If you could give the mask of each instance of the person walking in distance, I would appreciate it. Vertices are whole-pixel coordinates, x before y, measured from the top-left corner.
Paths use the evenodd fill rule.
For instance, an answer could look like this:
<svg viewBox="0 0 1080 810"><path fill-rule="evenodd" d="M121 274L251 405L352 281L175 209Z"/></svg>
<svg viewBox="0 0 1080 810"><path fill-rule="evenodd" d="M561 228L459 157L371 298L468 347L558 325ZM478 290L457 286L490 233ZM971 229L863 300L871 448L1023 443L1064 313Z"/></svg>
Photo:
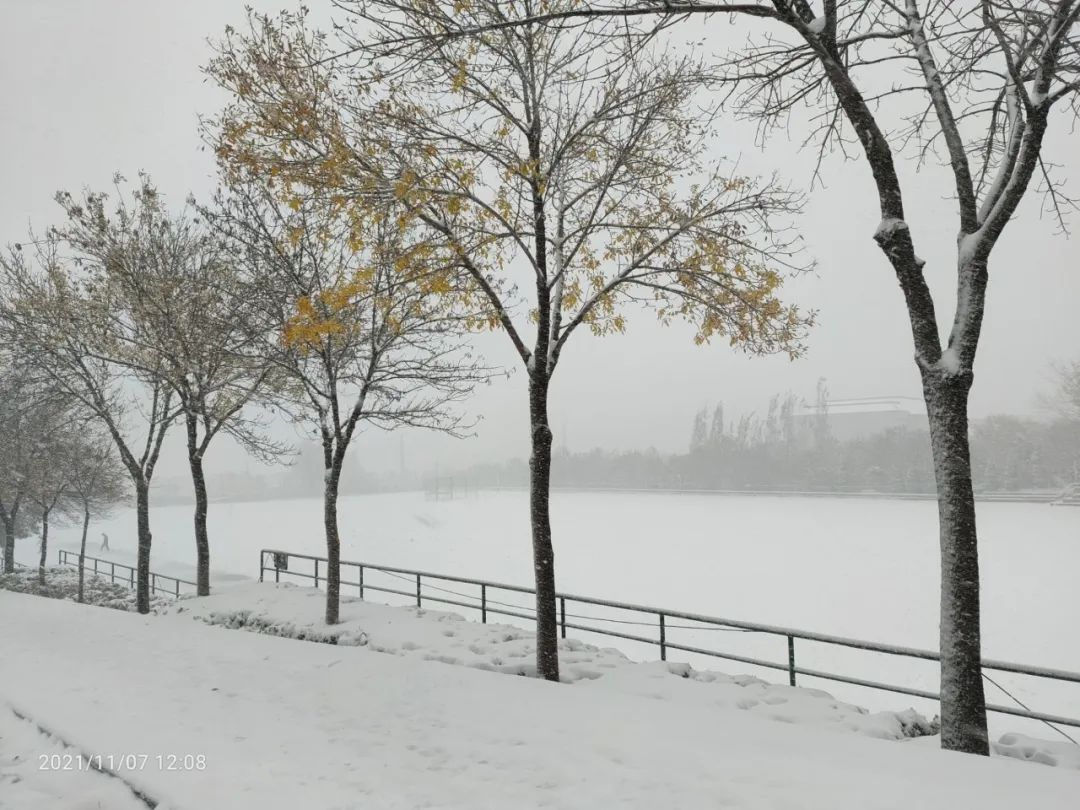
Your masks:
<svg viewBox="0 0 1080 810"><path fill-rule="evenodd" d="M102 538L101 549L99 550L105 551L110 551L109 543L109 539L107 534L103 532L101 536Z"/></svg>

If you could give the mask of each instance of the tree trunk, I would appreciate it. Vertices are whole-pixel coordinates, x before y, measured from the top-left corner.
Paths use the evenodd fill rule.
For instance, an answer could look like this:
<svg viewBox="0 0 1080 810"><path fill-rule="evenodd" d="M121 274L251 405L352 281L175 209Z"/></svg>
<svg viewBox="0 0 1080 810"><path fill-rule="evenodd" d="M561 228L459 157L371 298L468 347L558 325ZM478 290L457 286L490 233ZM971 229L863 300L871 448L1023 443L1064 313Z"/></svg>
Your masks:
<svg viewBox="0 0 1080 810"><path fill-rule="evenodd" d="M47 508L42 511L42 528L40 548L39 569L38 574L39 584L45 586L45 569L47 560L48 538L48 521L50 510Z"/></svg>
<svg viewBox="0 0 1080 810"><path fill-rule="evenodd" d="M550 484L552 433L548 421L547 407L548 379L535 372L530 375L529 393L531 446L530 469L530 505L536 596L537 652L537 673L546 680L559 681L558 641L559 637L554 566L554 557L550 519Z"/></svg>
<svg viewBox="0 0 1080 810"><path fill-rule="evenodd" d="M210 556L207 523L208 499L203 464L202 449L197 445L196 421L194 416L189 415L186 419L187 429L189 464L193 483L195 498L194 526L197 555L197 595L207 597L210 593Z"/></svg>
<svg viewBox="0 0 1080 810"><path fill-rule="evenodd" d="M81 604L84 600L85 560L85 554L88 530L90 519L90 510L88 504L84 504L84 514L79 555L79 571L78 592L77 601Z"/></svg>
<svg viewBox="0 0 1080 810"><path fill-rule="evenodd" d="M15 547L15 527L16 515L13 514L4 518L4 529L5 533L4 542L4 573L9 574L14 573L15 567L14 553Z"/></svg>
<svg viewBox="0 0 1080 810"><path fill-rule="evenodd" d="M138 547L137 556L136 593L137 611L141 614L148 614L150 610L150 567L151 537L149 514L149 497L148 486L145 482L137 481L136 486Z"/></svg>
<svg viewBox="0 0 1080 810"><path fill-rule="evenodd" d="M933 369L923 372L924 397L927 404L938 497L941 565L940 641L941 669L941 736L943 748L988 756L989 749L981 666L980 584L975 507L971 474L967 406L972 377L970 372L946 377Z"/></svg>
<svg viewBox="0 0 1080 810"><path fill-rule="evenodd" d="M328 561L326 576L326 585L327 591L325 620L328 625L339 623L340 595L340 539L337 518L337 503L341 469L343 458L335 458L326 473L324 492L324 525L326 538Z"/></svg>

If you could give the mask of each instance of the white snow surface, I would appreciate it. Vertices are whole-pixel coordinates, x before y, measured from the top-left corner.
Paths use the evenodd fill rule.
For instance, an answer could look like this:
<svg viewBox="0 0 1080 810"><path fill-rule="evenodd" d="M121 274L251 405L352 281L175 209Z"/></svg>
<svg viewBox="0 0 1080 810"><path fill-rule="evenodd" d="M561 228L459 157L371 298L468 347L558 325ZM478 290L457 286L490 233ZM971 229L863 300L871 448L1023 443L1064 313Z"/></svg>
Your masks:
<svg viewBox="0 0 1080 810"><path fill-rule="evenodd" d="M939 646L939 561L937 504L931 501L555 491L552 502L557 583L564 592L928 649ZM1080 599L1074 573L1080 568L1080 509L1025 503L979 503L979 524L984 656L1080 672L1080 646L1061 641L1074 637ZM338 501L344 559L528 585L534 577L526 491L472 493L468 498L434 501L420 493L344 496ZM210 504L209 516L214 588L257 576L260 547L325 556L320 498L287 500ZM935 691L940 682L937 664L801 642L795 645L798 665ZM152 569L194 581L195 548L191 533L191 505L152 508ZM999 672L994 679L1035 710L1080 718L1080 690L1075 686ZM784 638L669 630L669 640L759 658L786 661ZM93 528L109 533L113 550L95 555L135 564L135 511L123 510ZM896 697L885 692L807 678L799 682L827 689L841 699L877 710L896 710ZM1016 731L1041 737L1053 734L1043 724L991 714L992 737ZM657 648L583 635L585 642L617 645L634 659L655 657ZM50 533L60 546L77 547L79 528L62 527ZM36 544L32 538L18 540L18 559L34 563ZM930 718L938 711L933 702L911 699L916 709ZM372 583L409 590L408 583L372 576ZM1008 705L1012 701L990 684L987 699ZM689 656L695 668L716 668L717 660ZM751 674L782 681L784 673L746 668Z"/></svg>
<svg viewBox="0 0 1080 810"><path fill-rule="evenodd" d="M79 761L79 753L39 729L32 723L18 717L10 707L4 705L0 692L0 810L100 810L145 810L146 805L135 797L131 790L119 780L89 768L85 760Z"/></svg>
<svg viewBox="0 0 1080 810"><path fill-rule="evenodd" d="M970 263L976 251L980 245L980 241L983 237L981 227L980 230L970 234L961 234L958 239L958 265L963 266ZM981 214L984 219L986 217Z"/></svg>
<svg viewBox="0 0 1080 810"><path fill-rule="evenodd" d="M900 230L908 230L909 226L905 220L897 218L887 218L881 220L874 234L875 238L885 238Z"/></svg>
<svg viewBox="0 0 1080 810"><path fill-rule="evenodd" d="M950 346L942 352L937 364L939 368L947 374L954 375L959 373L961 366L961 362L959 352L955 346Z"/></svg>
<svg viewBox="0 0 1080 810"><path fill-rule="evenodd" d="M1062 741L1057 742L1042 740L1015 733L1007 733L991 745L994 754L1054 766L1080 770L1080 746Z"/></svg>
<svg viewBox="0 0 1080 810"><path fill-rule="evenodd" d="M516 675L536 676L534 633L510 625L473 622L451 612L411 607L395 607L354 599L342 599L340 623L328 627L323 620L325 594L313 588L253 583L203 598L181 600L173 610L212 624L298 639L365 648L369 650ZM819 725L826 728L894 740L930 733L928 720L913 711L868 713L865 709L840 702L824 691L770 683L749 675L734 677L676 662L634 662L617 649L601 648L570 638L560 641L560 673L563 681L614 690L654 700L673 701L692 707L744 710L786 723Z"/></svg>
<svg viewBox="0 0 1080 810"><path fill-rule="evenodd" d="M796 724L771 722L753 713L584 686L557 684L354 648L301 642L209 626L186 615L142 616L7 592L0 594L0 614L20 618L0 624L0 693L22 712L84 750L106 754L205 755L205 771L171 771L146 766L123 777L160 802L160 810L380 808L716 808L867 810L953 809L1010 810L1020 806L1052 810L1074 807L1080 778L1075 772L942 752L922 743L893 743ZM84 774L73 774L67 797L77 795Z"/></svg>

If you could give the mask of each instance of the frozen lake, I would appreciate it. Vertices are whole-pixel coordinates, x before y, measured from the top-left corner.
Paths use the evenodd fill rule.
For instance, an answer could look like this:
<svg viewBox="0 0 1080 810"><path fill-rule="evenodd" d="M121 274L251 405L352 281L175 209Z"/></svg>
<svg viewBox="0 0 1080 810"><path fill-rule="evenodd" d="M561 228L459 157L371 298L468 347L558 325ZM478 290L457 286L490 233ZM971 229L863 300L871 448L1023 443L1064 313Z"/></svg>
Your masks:
<svg viewBox="0 0 1080 810"><path fill-rule="evenodd" d="M933 502L785 497L557 492L552 501L558 587L567 592L929 649L937 648L938 547L936 506ZM1080 615L1080 509L1036 504L986 503L978 505L983 578L984 656L1080 672L1077 620ZM421 493L342 497L340 519L344 559L530 585L531 561L526 492L485 492L456 500L430 501ZM220 574L258 576L258 550L269 547L324 556L319 499L210 505L212 566ZM818 668L842 666L850 673L936 690L935 665L799 643L798 664ZM188 575L195 558L189 505L153 508L154 570ZM1036 709L1080 717L1080 686L1042 687L1020 676L994 677ZM109 533L114 560L131 560L135 548L133 511L124 510L92 528L91 549L103 530ZM719 642L715 633L706 641L742 653L784 660L784 641L729 633ZM908 698L805 679L842 697L876 708L928 707ZM674 651L670 657L728 672L755 670L733 662L696 660ZM648 658L651 652L614 640L588 639ZM77 537L72 529L59 529L56 539L67 546ZM1008 704L1008 699L988 684L988 701ZM23 540L19 557L31 556L33 541ZM699 639L668 634L670 640L693 644ZM781 681L783 673L754 672Z"/></svg>

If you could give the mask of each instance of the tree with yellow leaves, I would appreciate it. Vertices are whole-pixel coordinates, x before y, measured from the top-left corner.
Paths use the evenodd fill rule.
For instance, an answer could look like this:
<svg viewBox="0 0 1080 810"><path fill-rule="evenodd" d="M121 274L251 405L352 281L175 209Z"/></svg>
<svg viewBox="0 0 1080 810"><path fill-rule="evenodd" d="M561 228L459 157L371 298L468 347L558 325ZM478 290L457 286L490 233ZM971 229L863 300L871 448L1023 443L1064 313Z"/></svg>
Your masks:
<svg viewBox="0 0 1080 810"><path fill-rule="evenodd" d="M228 190L206 214L218 232L231 241L234 257L244 276L243 295L254 314L252 339L267 363L279 376L276 404L297 422L313 427L321 444L324 464L324 526L328 557L326 623L338 623L340 594L340 540L337 517L338 491L346 454L364 424L385 429L413 426L459 435L468 427L456 406L488 372L456 338L464 329L451 287L456 283L439 250L422 241L409 241L414 232L400 230L396 220L368 221L361 230L341 202L291 190L284 201L273 178L229 171L226 176Z"/></svg>
<svg viewBox="0 0 1080 810"><path fill-rule="evenodd" d="M979 543L972 475L968 405L985 316L991 257L1009 225L1034 191L1066 232L1068 214L1080 201L1069 193L1051 154L1080 116L1080 0L820 0L760 0L748 2L711 2L707 0L524 0L507 4L515 13L486 19L470 13L474 0L458 0L454 15L433 16L422 26L376 29L355 52L432 54L504 37L516 26L528 31L550 24L549 31L571 43L582 26L640 25L645 18L660 27L724 16L748 35L741 46L717 57L713 73L717 95L734 114L757 121L762 137L777 129L787 132L793 115L807 112L804 143L817 151L817 172L829 153L864 159L873 181L873 202L881 217L872 235L898 282L904 302L927 411L937 490L941 560L940 621L942 748L984 755L990 754L983 683ZM955 302L943 318L917 247L925 243L907 219L911 194L900 167L906 158L924 166L930 156L940 159L955 208ZM360 2L366 6L414 7L429 12L436 2Z"/></svg>
<svg viewBox="0 0 1080 810"><path fill-rule="evenodd" d="M577 333L604 335L623 332L629 308L650 309L661 322L689 321L699 344L720 338L749 353L798 352L810 318L778 298L784 276L798 269L792 262L796 246L774 220L797 209L798 199L772 183L732 176L702 157L715 136L714 116L700 92L708 76L694 57L674 57L662 43L662 29L623 22L608 26L507 25L537 12L539 3L489 0L338 0L347 18L336 27L336 41L309 29L304 14L250 15L246 32L228 31L208 72L233 96L218 122L216 149L227 166L273 174L283 184L316 188L370 214L390 204L402 210L401 224L425 229L432 241L453 255L464 305L481 313L472 325L504 331L527 372L531 448L531 527L536 584L537 672L558 681L556 597L549 500L552 435L547 408L550 382L569 339ZM439 32L463 25L490 27L476 38L440 39ZM548 0L545 9L573 6L572 0ZM372 32L383 47L366 48Z"/></svg>

